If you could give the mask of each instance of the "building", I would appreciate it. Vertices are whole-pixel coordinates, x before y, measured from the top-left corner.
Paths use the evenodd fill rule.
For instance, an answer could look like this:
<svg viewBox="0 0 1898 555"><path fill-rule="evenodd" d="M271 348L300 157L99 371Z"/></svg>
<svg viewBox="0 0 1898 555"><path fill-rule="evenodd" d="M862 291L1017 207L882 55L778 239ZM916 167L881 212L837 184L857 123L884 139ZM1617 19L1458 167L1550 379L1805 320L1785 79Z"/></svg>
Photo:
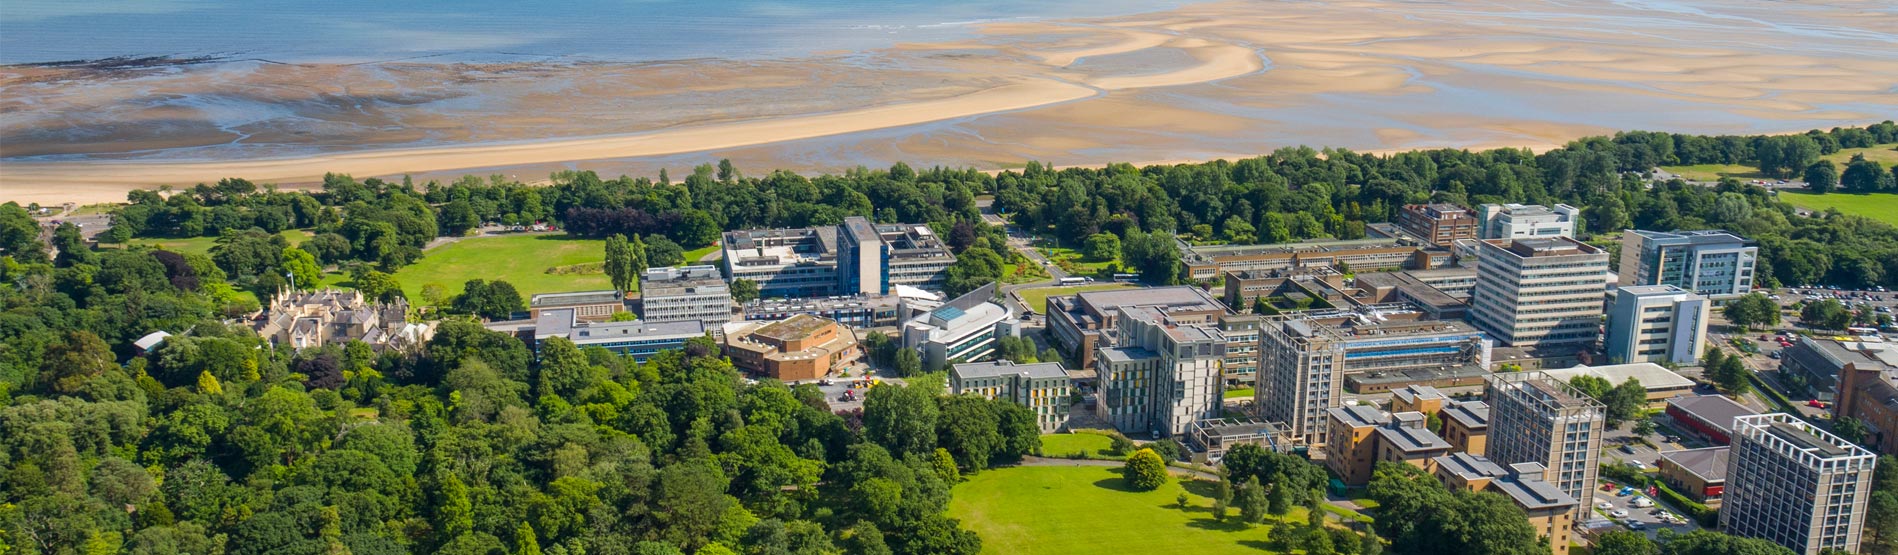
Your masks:
<svg viewBox="0 0 1898 555"><path fill-rule="evenodd" d="M746 303L739 308L744 320L772 321L785 319L798 315L808 315L828 319L853 328L889 327L898 325L904 316L905 298L897 295L855 295L847 296L759 299Z"/></svg>
<svg viewBox="0 0 1898 555"><path fill-rule="evenodd" d="M1446 402L1451 402L1449 398L1436 388L1428 385L1409 385L1392 391L1391 412L1417 412L1427 415L1436 414L1444 408Z"/></svg>
<svg viewBox="0 0 1898 555"><path fill-rule="evenodd" d="M1442 424L1441 437L1451 445L1451 451L1479 455L1486 454L1489 429L1490 411L1488 404L1482 401L1450 401L1438 414Z"/></svg>
<svg viewBox="0 0 1898 555"><path fill-rule="evenodd" d="M1254 384L1259 366L1259 355L1261 327L1264 320L1264 316L1249 314L1230 314L1219 317L1218 328L1227 341L1226 357L1223 370L1223 379L1228 388Z"/></svg>
<svg viewBox="0 0 1898 555"><path fill-rule="evenodd" d="M1470 286L1464 287L1462 293L1456 294L1448 293L1417 278L1413 274L1422 272L1378 272L1358 274L1351 284L1358 293L1351 298L1360 304L1376 304L1407 303L1423 312L1426 318L1440 320L1462 320L1467 316L1469 303L1468 290ZM1473 282L1474 271L1463 270Z"/></svg>
<svg viewBox="0 0 1898 555"><path fill-rule="evenodd" d="M1690 498L1713 507L1718 507L1724 491L1731 449L1726 446L1704 448L1667 451L1661 452L1657 464L1659 476L1668 487Z"/></svg>
<svg viewBox="0 0 1898 555"><path fill-rule="evenodd" d="M658 323L639 320L620 322L592 322L580 320L573 309L550 309L543 312L529 325L511 327L524 339L531 339L530 344L537 353L543 341L553 337L564 337L580 347L599 347L629 356L642 362L660 351L683 348L688 340L706 336L707 330L702 322L694 320Z"/></svg>
<svg viewBox="0 0 1898 555"><path fill-rule="evenodd" d="M1285 423L1299 440L1315 447L1326 442L1325 410L1339 406L1348 377L1399 377L1401 382L1382 382L1388 389L1410 384L1415 372L1431 379L1437 371L1479 375L1486 373L1490 344L1483 333L1461 322L1415 320L1416 314L1396 311L1330 311L1271 318L1262 326L1259 371L1253 399L1263 419Z"/></svg>
<svg viewBox="0 0 1898 555"><path fill-rule="evenodd" d="M1546 375L1567 383L1577 377L1586 375L1603 379L1614 385L1619 385L1630 379L1638 381L1646 391L1646 400L1649 405L1658 405L1671 398L1691 393L1696 384L1691 380L1654 363L1642 362L1637 363L1594 366L1580 365L1565 369L1543 370Z"/></svg>
<svg viewBox="0 0 1898 555"><path fill-rule="evenodd" d="M358 291L326 289L317 291L284 291L275 296L265 308L251 317L250 327L274 346L287 345L297 350L360 341L379 351L390 349L403 350L418 348L432 338L435 328L432 322L407 322L407 300L399 297L393 303L371 303Z"/></svg>
<svg viewBox="0 0 1898 555"><path fill-rule="evenodd" d="M1780 370L1788 374L1801 376L1816 398L1829 401L1837 399L1843 404L1845 393L1842 382L1848 374L1844 370L1848 367L1861 371L1871 370L1886 374L1898 371L1898 346L1875 338L1842 339L1801 336L1795 341L1793 346L1784 350L1780 363ZM1876 385L1868 381L1861 381L1856 384L1861 388Z"/></svg>
<svg viewBox="0 0 1898 555"><path fill-rule="evenodd" d="M1624 230L1618 278L1618 286L1669 285L1716 299L1730 298L1752 291L1758 248L1739 236L1719 230L1668 232L1633 230Z"/></svg>
<svg viewBox="0 0 1898 555"><path fill-rule="evenodd" d="M699 321L709 329L717 328L723 324L732 321L732 298L730 287L722 278L717 267L706 265L653 268L645 272L640 278L641 318L653 322Z"/></svg>
<svg viewBox="0 0 1898 555"><path fill-rule="evenodd" d="M1537 463L1517 463L1506 468L1479 455L1467 453L1455 453L1434 458L1434 474L1446 487L1454 490L1489 491L1503 495L1524 511L1540 537L1547 538L1554 555L1566 555L1573 536L1574 516L1581 505L1578 500L1543 479L1545 469Z"/></svg>
<svg viewBox="0 0 1898 555"><path fill-rule="evenodd" d="M862 362L863 352L853 332L835 321L806 315L797 315L785 320L770 323L751 321L725 324L723 352L741 371L785 381L815 380Z"/></svg>
<svg viewBox="0 0 1898 555"><path fill-rule="evenodd" d="M1465 208L1447 202L1404 206L1398 215L1397 224L1400 229L1419 237L1438 247L1452 247L1456 240L1477 238L1480 225L1475 213Z"/></svg>
<svg viewBox="0 0 1898 555"><path fill-rule="evenodd" d="M1723 395L1698 395L1694 396L1679 396L1667 400L1665 412L1683 427L1700 435L1717 445L1730 444L1735 420L1739 417L1758 414L1749 408Z"/></svg>
<svg viewBox="0 0 1898 555"><path fill-rule="evenodd" d="M1876 455L1852 443L1785 413L1775 413L1738 417L1728 463L1719 520L1727 533L1738 536L1764 538L1806 555L1815 555L1827 549L1858 553L1869 500Z"/></svg>
<svg viewBox="0 0 1898 555"><path fill-rule="evenodd" d="M1672 285L1621 286L1615 294L1604 336L1603 350L1608 360L1619 363L1634 362L1670 363L1691 365L1697 362L1705 347L1706 328L1711 305L1705 297Z"/></svg>
<svg viewBox="0 0 1898 555"><path fill-rule="evenodd" d="M1377 371L1346 375L1344 379L1344 389L1349 392L1362 395L1382 393L1412 385L1423 385L1441 388L1479 386L1485 383L1491 371L1479 365L1473 364L1459 367L1415 368L1392 371Z"/></svg>
<svg viewBox="0 0 1898 555"><path fill-rule="evenodd" d="M617 291L609 290L598 291L586 291L538 294L531 296L528 303L529 311L528 319L538 319L541 313L548 310L572 309L580 320L589 321L606 321L615 313L626 309L621 296Z"/></svg>
<svg viewBox="0 0 1898 555"><path fill-rule="evenodd" d="M1196 280L1213 280L1225 272L1246 271L1294 270L1315 267L1336 267L1341 263L1355 271L1371 271L1391 269L1427 269L1448 265L1452 253L1447 249L1418 244L1403 238L1387 237L1352 240L1330 240L1268 245L1190 245L1181 240L1176 246L1180 249L1184 278Z"/></svg>
<svg viewBox="0 0 1898 555"><path fill-rule="evenodd" d="M1003 331L1001 325L1011 317L1011 311L1005 304L997 301L995 296L996 284L990 283L905 322L901 330L902 346L918 350L927 371L936 371L946 368L952 361L973 362L986 360L996 352Z"/></svg>
<svg viewBox="0 0 1898 555"><path fill-rule="evenodd" d="M991 399L1005 399L1029 408L1035 415L1042 433L1054 433L1066 426L1073 396L1072 383L1065 369L1057 362L1017 365L1010 361L1002 360L992 362L956 364L949 370L948 385L952 395L972 394Z"/></svg>
<svg viewBox="0 0 1898 555"><path fill-rule="evenodd" d="M1173 437L1187 434L1193 422L1218 417L1223 404L1221 370L1226 354L1226 339L1216 328L1206 324L1177 321L1161 307L1143 306L1122 309L1118 317L1115 346L1100 346L1095 354L1099 392L1096 408L1099 417L1124 433L1143 433L1158 437Z"/></svg>
<svg viewBox="0 0 1898 555"><path fill-rule="evenodd" d="M1195 461L1205 464L1216 464L1222 459L1224 454L1236 446L1247 444L1257 445L1266 450L1282 453L1290 452L1294 442L1285 427L1277 423L1243 419L1222 419L1197 420L1192 425L1187 437L1187 445L1196 451Z"/></svg>
<svg viewBox="0 0 1898 555"><path fill-rule="evenodd" d="M1216 326L1220 318L1228 315L1227 308L1198 287L1186 286L1088 291L1071 296L1048 297L1046 307L1047 327L1059 348L1076 358L1080 368L1094 368L1094 354L1102 347L1117 346L1116 335L1123 311L1139 307L1155 308L1167 314L1170 320L1183 325Z"/></svg>
<svg viewBox="0 0 1898 555"><path fill-rule="evenodd" d="M1259 297L1273 297L1282 295L1287 291L1286 284L1292 280L1302 278L1323 281L1335 287L1344 287L1344 275L1329 266L1306 266L1297 268L1281 268L1265 270L1237 270L1223 272L1223 301L1234 310L1250 310Z"/></svg>
<svg viewBox="0 0 1898 555"><path fill-rule="evenodd" d="M1471 320L1498 341L1514 347L1567 347L1578 348L1592 344L1598 335L1605 293L1608 255L1600 249L1566 237L1506 240L1485 240L1478 243L1478 282L1472 293Z"/></svg>
<svg viewBox="0 0 1898 555"><path fill-rule="evenodd" d="M1838 356L1839 378L1837 401L1833 406L1835 416L1850 416L1865 424L1869 432L1865 442L1883 454L1898 454L1898 350L1887 344L1875 344L1864 342L1827 342L1840 347L1851 344L1859 348L1825 352Z"/></svg>
<svg viewBox="0 0 1898 555"><path fill-rule="evenodd" d="M1506 204L1485 204L1480 207L1481 227L1479 231L1479 239L1503 239L1576 237L1577 226L1581 219L1581 210L1564 204L1557 204L1553 208L1536 205Z"/></svg>
<svg viewBox="0 0 1898 555"><path fill-rule="evenodd" d="M890 295L898 284L940 291L955 257L927 226L919 224L873 224L866 218L851 216L840 225L811 228L737 231L725 233L722 252L726 276L730 279L748 279L758 284L761 297L798 297L871 294Z"/></svg>
<svg viewBox="0 0 1898 555"><path fill-rule="evenodd" d="M1528 371L1497 374L1491 377L1486 392L1490 413L1490 430L1487 437L1486 456L1500 464L1535 463L1545 467L1544 479L1574 499L1591 499L1598 473L1597 461L1604 431L1605 407L1569 385L1541 372Z"/></svg>
<svg viewBox="0 0 1898 555"><path fill-rule="evenodd" d="M1326 410L1328 434L1334 440L1324 445L1325 463L1345 485L1358 486L1369 482L1376 464L1383 462L1410 464L1426 471L1431 471L1431 459L1448 453L1452 446L1425 428L1427 417L1419 412L1387 413L1365 405L1349 405Z"/></svg>

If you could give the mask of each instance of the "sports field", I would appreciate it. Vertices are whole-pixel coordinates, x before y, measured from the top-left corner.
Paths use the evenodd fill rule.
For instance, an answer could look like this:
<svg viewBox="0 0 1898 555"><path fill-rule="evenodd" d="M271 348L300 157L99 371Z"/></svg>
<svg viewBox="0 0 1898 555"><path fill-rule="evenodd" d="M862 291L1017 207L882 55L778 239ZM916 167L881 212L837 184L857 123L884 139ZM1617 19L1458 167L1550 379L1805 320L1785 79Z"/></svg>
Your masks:
<svg viewBox="0 0 1898 555"><path fill-rule="evenodd" d="M547 268L604 261L604 244L602 240L570 239L562 235L510 235L506 236L469 238L428 251L414 264L401 268L395 275L408 297L420 303L422 287L432 283L442 286L446 296L451 297L460 293L465 282L471 279L504 280L515 286L524 297L539 293L611 289L611 284L604 273L558 275L546 273Z"/></svg>
<svg viewBox="0 0 1898 555"><path fill-rule="evenodd" d="M1817 211L1836 209L1842 213L1867 217L1894 225L1898 225L1898 194L1887 193L1855 194L1835 192L1821 195L1801 191L1781 190L1778 199L1793 205Z"/></svg>
<svg viewBox="0 0 1898 555"><path fill-rule="evenodd" d="M1028 466L985 470L955 488L947 513L981 536L984 554L1037 555L1065 555L1155 553L1191 553L1196 555L1253 554L1268 553L1269 516L1266 524L1251 526L1211 519L1212 482L1181 483L1179 476L1154 492L1128 492L1116 467ZM1295 522L1305 521L1305 509L1295 508L1285 519ZM1189 492L1189 506L1183 510L1176 505L1176 496L1183 491Z"/></svg>
<svg viewBox="0 0 1898 555"><path fill-rule="evenodd" d="M1023 289L1017 292L1028 307L1039 313L1045 311L1046 299L1051 296L1057 296L1072 295L1080 292L1131 288L1138 287L1137 285L1122 283L1100 283L1102 284L1062 287L1048 287Z"/></svg>

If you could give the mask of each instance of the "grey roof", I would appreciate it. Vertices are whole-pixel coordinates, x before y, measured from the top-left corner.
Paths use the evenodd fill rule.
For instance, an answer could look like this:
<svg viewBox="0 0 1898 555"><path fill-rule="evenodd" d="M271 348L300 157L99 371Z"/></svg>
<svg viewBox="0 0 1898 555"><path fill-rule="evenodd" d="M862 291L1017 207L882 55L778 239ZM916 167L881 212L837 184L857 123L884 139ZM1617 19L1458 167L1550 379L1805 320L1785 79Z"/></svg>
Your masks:
<svg viewBox="0 0 1898 555"><path fill-rule="evenodd" d="M1447 420L1456 420L1466 428L1473 429L1486 429L1489 423L1490 409L1486 402L1480 401L1448 402L1440 412L1440 416Z"/></svg>
<svg viewBox="0 0 1898 555"><path fill-rule="evenodd" d="M1660 458L1710 483L1722 483L1726 480L1730 451L1730 447L1725 446L1707 448L1666 451L1660 453Z"/></svg>
<svg viewBox="0 0 1898 555"><path fill-rule="evenodd" d="M617 292L610 290L535 294L531 296L529 306L536 308L555 306L566 306L596 304L610 304L618 301L619 297Z"/></svg>
<svg viewBox="0 0 1898 555"><path fill-rule="evenodd" d="M1492 478L1487 487L1508 497L1520 507L1529 510L1560 508L1577 504L1576 499L1542 479L1543 466L1535 463L1517 463L1506 468L1484 457L1465 453L1455 453L1431 459L1444 471L1455 474L1465 479Z"/></svg>
<svg viewBox="0 0 1898 555"><path fill-rule="evenodd" d="M1509 475L1508 471L1500 465L1480 455L1475 455L1465 452L1458 452L1437 457L1432 460L1444 471L1454 474L1467 480L1479 478L1495 478Z"/></svg>
<svg viewBox="0 0 1898 555"><path fill-rule="evenodd" d="M1127 306L1148 306L1163 307L1163 310L1207 310L1224 311L1225 307L1212 298L1209 294L1197 287L1189 286L1170 286L1164 287L1087 291L1076 293L1080 301L1104 313L1112 309Z"/></svg>
<svg viewBox="0 0 1898 555"><path fill-rule="evenodd" d="M1527 510L1556 508L1577 505L1576 499L1553 485L1539 478L1524 478L1505 478L1492 481L1489 487L1509 497L1519 506Z"/></svg>
<svg viewBox="0 0 1898 555"><path fill-rule="evenodd" d="M1838 457L1852 454L1852 451L1828 441L1800 427L1784 422L1771 422L1766 428L1767 433L1784 441L1799 449L1815 453L1823 457Z"/></svg>
<svg viewBox="0 0 1898 555"><path fill-rule="evenodd" d="M1680 410L1695 418L1715 427L1728 434L1732 434L1735 417L1757 414L1757 412L1722 395L1701 395L1670 398L1667 403L1670 407Z"/></svg>
<svg viewBox="0 0 1898 555"><path fill-rule="evenodd" d="M1143 359L1158 358L1157 354L1144 348L1136 347L1115 347L1101 349L1100 353L1103 360L1107 362L1126 362Z"/></svg>
<svg viewBox="0 0 1898 555"><path fill-rule="evenodd" d="M1398 449L1407 453L1423 451L1449 450L1452 446L1433 433L1420 427L1413 427L1393 425L1379 427L1376 432L1386 441Z"/></svg>
<svg viewBox="0 0 1898 555"><path fill-rule="evenodd" d="M1373 407L1362 405L1347 405L1328 409L1328 413L1334 418L1354 427L1376 426L1387 422L1389 418L1387 414Z"/></svg>
<svg viewBox="0 0 1898 555"><path fill-rule="evenodd" d="M1433 386L1413 384L1405 387L1396 389L1392 391L1394 397L1401 399L1407 402L1414 403L1420 399L1426 400L1433 399L1446 399L1447 397L1439 390Z"/></svg>
<svg viewBox="0 0 1898 555"><path fill-rule="evenodd" d="M171 334L161 330L146 335L135 341L134 344L139 350L149 351L165 341Z"/></svg>
<svg viewBox="0 0 1898 555"><path fill-rule="evenodd" d="M642 320L622 322L576 322L574 309L553 309L542 312L536 322L534 335L536 339L558 336L567 338L580 345L599 343L643 337L674 337L704 335L705 325L697 320L658 323Z"/></svg>
<svg viewBox="0 0 1898 555"><path fill-rule="evenodd" d="M989 362L954 364L950 372L962 379L1015 375L1020 375L1035 379L1057 378L1062 379L1067 378L1067 372L1059 362L1051 362L1019 365L1007 360Z"/></svg>

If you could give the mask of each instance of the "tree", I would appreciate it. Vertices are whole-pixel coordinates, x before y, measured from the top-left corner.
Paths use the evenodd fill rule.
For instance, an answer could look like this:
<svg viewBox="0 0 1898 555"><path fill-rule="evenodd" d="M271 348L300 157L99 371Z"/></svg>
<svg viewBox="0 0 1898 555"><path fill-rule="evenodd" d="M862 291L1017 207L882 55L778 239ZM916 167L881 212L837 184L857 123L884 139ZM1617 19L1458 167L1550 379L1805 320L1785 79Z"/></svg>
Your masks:
<svg viewBox="0 0 1898 555"><path fill-rule="evenodd" d="M1005 260L995 251L987 247L978 245L970 248L957 255L956 260L948 269L944 292L952 297L960 295L997 281L1002 278L1005 267Z"/></svg>
<svg viewBox="0 0 1898 555"><path fill-rule="evenodd" d="M915 349L899 346L894 358L892 371L895 377L908 377L922 373L923 366L920 356Z"/></svg>
<svg viewBox="0 0 1898 555"><path fill-rule="evenodd" d="M1780 309L1778 303L1761 293L1750 293L1732 301L1723 309L1723 313L1730 322L1750 330L1758 326L1777 326L1780 321Z"/></svg>
<svg viewBox="0 0 1898 555"><path fill-rule="evenodd" d="M990 409L988 400L976 396L958 395L939 398L940 407L936 435L941 446L949 451L963 468L978 471L987 467L991 458L1002 449L1002 438L999 430L1000 423L995 412Z"/></svg>
<svg viewBox="0 0 1898 555"><path fill-rule="evenodd" d="M1137 231L1129 232L1122 242L1121 259L1123 264L1138 271L1143 282L1156 285L1166 285L1174 282L1179 270L1180 262L1180 254L1176 246L1176 238L1170 233L1160 232L1151 234Z"/></svg>
<svg viewBox="0 0 1898 555"><path fill-rule="evenodd" d="M1750 391L1749 371L1745 366L1743 360L1737 356L1725 358L1714 375L1716 382L1720 389L1730 394L1738 395Z"/></svg>
<svg viewBox="0 0 1898 555"><path fill-rule="evenodd" d="M1121 241L1118 235L1103 232L1088 236L1085 243L1085 252L1088 259L1096 261L1112 261L1121 254Z"/></svg>
<svg viewBox="0 0 1898 555"><path fill-rule="evenodd" d="M46 261L45 246L39 239L40 228L38 223L25 208L21 207L17 202L8 202L0 205L0 253L23 263Z"/></svg>
<svg viewBox="0 0 1898 555"><path fill-rule="evenodd" d="M512 555L541 555L541 551L538 538L532 526L526 522L522 522L515 530L516 547Z"/></svg>
<svg viewBox="0 0 1898 555"><path fill-rule="evenodd" d="M1611 428L1617 427L1623 422L1636 417L1647 400L1647 390L1637 379L1630 377L1621 384L1616 386L1600 399L1606 407L1606 424Z"/></svg>
<svg viewBox="0 0 1898 555"><path fill-rule="evenodd" d="M292 285L299 289L314 289L321 283L321 268L317 263L315 257L307 251L292 247L287 247L282 250L280 266L292 277Z"/></svg>
<svg viewBox="0 0 1898 555"><path fill-rule="evenodd" d="M865 396L863 419L865 439L882 446L895 454L929 454L937 447L937 432L940 410L932 394L917 386L883 384L872 387Z"/></svg>
<svg viewBox="0 0 1898 555"><path fill-rule="evenodd" d="M1839 186L1839 173L1835 164L1828 160L1820 160L1807 167L1803 177L1808 186L1808 190L1814 193L1823 194L1830 192Z"/></svg>
<svg viewBox="0 0 1898 555"><path fill-rule="evenodd" d="M1639 436L1647 436L1656 433L1656 427L1652 420L1643 419L1636 422L1632 431Z"/></svg>
<svg viewBox="0 0 1898 555"><path fill-rule="evenodd" d="M1863 443L1870 435L1869 427L1862 421L1852 416L1840 416L1833 421L1833 433L1841 438L1854 443Z"/></svg>
<svg viewBox="0 0 1898 555"><path fill-rule="evenodd" d="M453 307L456 311L476 315L489 320L504 319L526 309L524 300L512 284L501 280L491 282L475 279L464 284L464 292L453 301Z"/></svg>
<svg viewBox="0 0 1898 555"><path fill-rule="evenodd" d="M1807 303L1801 310L1800 318L1803 323L1816 328L1832 330L1842 330L1850 325L1852 318L1852 313L1837 299L1826 299L1821 301Z"/></svg>
<svg viewBox="0 0 1898 555"><path fill-rule="evenodd" d="M645 262L652 267L661 267L676 266L684 263L684 250L680 245L665 237L656 235L650 237L645 246L644 251L646 255Z"/></svg>
<svg viewBox="0 0 1898 555"><path fill-rule="evenodd" d="M740 278L732 281L730 289L733 300L737 303L742 304L750 302L759 298L760 294L760 290L758 285L755 281L744 278Z"/></svg>
<svg viewBox="0 0 1898 555"><path fill-rule="evenodd" d="M1126 481L1129 488L1138 491L1153 491L1166 484L1168 477L1165 463L1158 454L1154 453L1151 449L1141 449L1128 458L1123 469L1123 477Z"/></svg>
<svg viewBox="0 0 1898 555"><path fill-rule="evenodd" d="M1883 168L1876 161L1867 160L1861 153L1853 156L1840 176L1840 185L1845 191L1855 193L1868 193L1880 191L1881 180L1886 179L1888 175Z"/></svg>
<svg viewBox="0 0 1898 555"><path fill-rule="evenodd" d="M1597 555L1660 555L1660 548L1643 533L1617 529L1606 532L1597 538L1593 552Z"/></svg>
<svg viewBox="0 0 1898 555"><path fill-rule="evenodd" d="M1241 521L1248 524L1255 524L1261 522L1270 509L1270 501L1265 488L1260 482L1256 476L1248 476L1244 482L1233 488L1233 504L1239 509Z"/></svg>
<svg viewBox="0 0 1898 555"><path fill-rule="evenodd" d="M86 243L81 230L71 222L65 222L56 227L52 239L52 246L58 253L54 262L57 267L70 267L76 264L93 264L97 262L97 257Z"/></svg>
<svg viewBox="0 0 1898 555"><path fill-rule="evenodd" d="M634 263L631 247L624 236L619 234L614 234L605 241L605 257L604 268L614 289L620 293L624 293L633 289L639 276L633 273Z"/></svg>
<svg viewBox="0 0 1898 555"><path fill-rule="evenodd" d="M1267 511L1282 521L1284 515L1288 514L1292 506L1292 487L1283 480L1277 480L1273 485L1267 496ZM1248 478L1251 484L1258 484L1256 475Z"/></svg>
<svg viewBox="0 0 1898 555"><path fill-rule="evenodd" d="M379 302L391 302L403 296L402 287L393 275L364 267L359 267L357 273L352 277L354 287L367 298Z"/></svg>

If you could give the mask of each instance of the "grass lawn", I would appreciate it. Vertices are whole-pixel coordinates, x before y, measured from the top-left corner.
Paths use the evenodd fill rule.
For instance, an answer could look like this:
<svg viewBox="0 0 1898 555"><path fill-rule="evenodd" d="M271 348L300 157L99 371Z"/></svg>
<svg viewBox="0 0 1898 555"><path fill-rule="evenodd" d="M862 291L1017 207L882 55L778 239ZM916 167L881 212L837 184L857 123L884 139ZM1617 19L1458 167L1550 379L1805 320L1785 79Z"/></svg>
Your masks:
<svg viewBox="0 0 1898 555"><path fill-rule="evenodd" d="M1224 391L1224 398L1228 399L1239 398L1248 398L1253 397L1254 393L1253 388L1239 388Z"/></svg>
<svg viewBox="0 0 1898 555"><path fill-rule="evenodd" d="M1109 436L1087 433L1067 433L1063 434L1046 434L1041 436L1043 457L1065 458L1077 453L1092 457L1112 457L1109 452L1112 440Z"/></svg>
<svg viewBox="0 0 1898 555"><path fill-rule="evenodd" d="M1766 179L1756 167L1745 165L1703 164L1688 166L1662 166L1663 171L1680 175L1689 180L1706 181L1716 181L1722 177L1732 177L1743 180ZM1898 147L1892 144L1884 144L1871 147L1844 149L1832 154L1820 156L1822 160L1831 160L1842 172L1844 167L1854 155L1864 154L1868 160L1874 161L1887 168L1898 164Z"/></svg>
<svg viewBox="0 0 1898 555"><path fill-rule="evenodd" d="M158 239L136 238L128 242L128 246L133 245L144 245L185 254L207 254L210 248L215 245L216 237L194 237L174 239ZM288 239L290 246L299 245L315 234L306 230L284 230L278 234Z"/></svg>
<svg viewBox="0 0 1898 555"><path fill-rule="evenodd" d="M1046 306L1046 299L1051 296L1059 296L1070 295L1086 291L1120 289L1138 287L1134 284L1118 283L1102 283L1102 284L1062 287L1051 287L1023 289L1017 292L1028 307L1038 312L1043 312Z"/></svg>
<svg viewBox="0 0 1898 555"><path fill-rule="evenodd" d="M711 254L720 250L718 243L701 248L685 251L683 255L684 263L681 265L690 265L697 264L703 259Z"/></svg>
<svg viewBox="0 0 1898 555"><path fill-rule="evenodd" d="M1074 249L1049 246L1052 242L1044 241L1036 248L1063 270L1076 275L1085 275L1096 274L1111 265L1115 264L1118 260L1096 261L1091 261L1085 258L1082 253Z"/></svg>
<svg viewBox="0 0 1898 555"><path fill-rule="evenodd" d="M1779 199L1790 204L1816 211L1823 211L1836 208L1842 213L1867 217L1885 222L1889 224L1898 225L1898 194L1885 193L1855 194L1835 192L1821 195L1801 191L1783 190L1778 195Z"/></svg>
<svg viewBox="0 0 1898 555"><path fill-rule="evenodd" d="M422 287L431 283L441 285L448 296L460 294L464 283L470 279L503 280L515 286L524 297L539 293L610 289L611 285L605 273L556 275L545 273L546 268L604 261L604 240L569 239L562 235L513 235L508 236L470 238L429 251L414 264L402 268L394 274L409 298L420 302Z"/></svg>
<svg viewBox="0 0 1898 555"><path fill-rule="evenodd" d="M1177 478L1154 492L1128 492L1116 468L1045 466L985 470L955 488L947 513L981 536L985 554L1022 554L1192 553L1196 555L1257 554L1266 549L1271 520L1256 526L1218 522L1211 518L1211 482L1181 482ZM1305 509L1296 508L1284 518L1294 522L1305 521ZM1183 491L1189 492L1189 504L1184 510L1176 506L1176 496Z"/></svg>
<svg viewBox="0 0 1898 555"><path fill-rule="evenodd" d="M1889 144L1863 148L1845 149L1833 154L1823 156L1822 159L1833 161L1843 172L1843 167L1855 154L1864 154L1867 160L1877 162L1883 167L1888 168L1898 164L1898 145Z"/></svg>

